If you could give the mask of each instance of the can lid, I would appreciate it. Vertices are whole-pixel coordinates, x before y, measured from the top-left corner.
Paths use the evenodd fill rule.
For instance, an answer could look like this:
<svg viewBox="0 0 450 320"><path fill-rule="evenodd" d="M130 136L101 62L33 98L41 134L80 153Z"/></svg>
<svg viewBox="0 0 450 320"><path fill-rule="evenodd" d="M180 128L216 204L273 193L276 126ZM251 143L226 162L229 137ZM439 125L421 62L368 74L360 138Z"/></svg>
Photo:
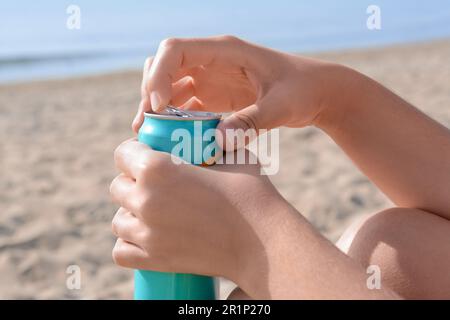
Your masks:
<svg viewBox="0 0 450 320"><path fill-rule="evenodd" d="M165 110L161 113L144 113L145 117L153 118L157 119L178 120L214 120L221 119L221 114L209 112L194 111L186 110L181 110L172 106L167 106Z"/></svg>

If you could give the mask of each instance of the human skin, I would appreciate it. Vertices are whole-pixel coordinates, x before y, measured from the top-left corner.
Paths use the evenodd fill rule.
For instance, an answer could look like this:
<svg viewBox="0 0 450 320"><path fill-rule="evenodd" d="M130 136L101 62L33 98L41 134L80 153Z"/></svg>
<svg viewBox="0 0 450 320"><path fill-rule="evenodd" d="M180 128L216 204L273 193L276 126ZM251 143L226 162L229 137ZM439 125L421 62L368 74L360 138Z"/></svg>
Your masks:
<svg viewBox="0 0 450 320"><path fill-rule="evenodd" d="M236 128L269 129L284 125L294 127L316 126L330 136L350 157L353 161L395 204L415 213L404 218L414 222L421 213L439 220L425 220L428 230L450 228L446 222L450 215L450 131L425 115L378 83L351 69L335 64L282 53L254 45L233 37L216 37L204 39L169 39L161 44L155 57L146 60L141 91L142 99L132 128L137 131L143 120L143 112L160 111L168 102L181 108L235 113L221 122L218 129ZM369 290L366 284L367 276L365 267L369 260L350 250L360 229L347 236L347 247L339 249L323 237L293 208L280 196L265 176L260 175L256 165L221 165L205 168L185 164L178 166L172 163L169 155L157 152L134 140L129 140L117 148L114 159L121 173L111 184L111 196L121 206L113 221L113 232L119 238L112 252L116 263L125 267L224 276L234 281L251 298L295 299L312 298L365 299L411 297L392 281L383 282L381 290ZM436 237L424 244L431 246L450 246ZM385 239L388 235L379 231L374 239ZM412 251L405 245L399 245L397 250ZM423 241L410 232L411 241ZM389 259L381 259L382 269ZM414 277L414 273L402 273L407 277ZM374 246L373 252L383 256ZM415 263L423 263L419 257Z"/></svg>

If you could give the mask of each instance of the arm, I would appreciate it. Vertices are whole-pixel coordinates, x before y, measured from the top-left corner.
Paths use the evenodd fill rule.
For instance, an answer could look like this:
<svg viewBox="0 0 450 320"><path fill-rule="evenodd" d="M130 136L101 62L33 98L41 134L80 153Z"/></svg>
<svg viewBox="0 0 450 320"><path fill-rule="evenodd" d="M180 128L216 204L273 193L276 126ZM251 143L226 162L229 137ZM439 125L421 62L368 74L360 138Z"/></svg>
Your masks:
<svg viewBox="0 0 450 320"><path fill-rule="evenodd" d="M450 219L450 131L415 108L392 92L365 76L347 68L339 67L331 76L336 78L336 90L344 94L333 96L342 98L329 103L329 107L321 112L315 120L315 125L325 131L350 157L365 174L398 206L422 209ZM346 79L338 82L337 79Z"/></svg>
<svg viewBox="0 0 450 320"><path fill-rule="evenodd" d="M398 299L399 297L388 288L383 287L379 290L369 290L366 283L369 276L363 267L340 251L329 241L319 234L308 221L289 205L285 203L280 203L277 216L272 222L270 226L261 226L261 232L275 235L264 240L263 257L258 256L258 251L248 255L248 267L240 275L236 282L252 299ZM262 260L267 264L265 268L261 268ZM274 209L273 203L267 208Z"/></svg>
<svg viewBox="0 0 450 320"><path fill-rule="evenodd" d="M116 163L122 174L112 182L111 191L113 198L121 207L113 221L113 231L119 238L113 252L116 263L128 267L163 271L225 276L234 281L254 298L396 298L388 288L369 290L366 286L367 275L360 265L343 254L324 238L278 194L267 178L251 165L218 165L212 168L203 168L187 165L174 167L168 155L153 151L144 145L132 141L123 144L116 150ZM142 122L142 113L159 110L169 102L180 107L234 113L220 124L220 130L231 128L254 129L271 128L283 125L294 127L315 125L327 132L374 181L398 204L421 207L442 215L448 214L449 200L445 190L449 189L449 132L373 81L347 68L328 63L285 54L253 45L232 37L204 39L173 39L162 44L155 58L147 60L142 85L142 99L133 127L136 131ZM182 188L186 181L190 182L190 188Z"/></svg>
<svg viewBox="0 0 450 320"><path fill-rule="evenodd" d="M260 299L350 299L396 298L386 287L380 290L369 290L366 285L367 277L364 268L341 252L312 227L308 222L277 193L267 176L261 175L257 165L217 165L210 168L174 164L169 154L153 151L144 144L131 140L122 144L115 152L116 165L122 173L111 184L111 196L121 207L113 219L113 232L118 238L112 254L116 263L124 267L170 272L202 274L225 277L232 280L253 298ZM189 180L189 188L185 188L185 182Z"/></svg>
<svg viewBox="0 0 450 320"><path fill-rule="evenodd" d="M425 115L384 87L360 73L340 65L286 54L265 48L231 37L201 39L171 39L161 45L152 65L144 75L142 91L142 102L134 124L135 131L142 121L142 110L157 110L171 101L183 108L198 108L213 111L236 112L219 125L220 130L242 128L269 129L279 126L300 127L315 125L329 134L371 180L397 205L425 210L450 219L450 131ZM192 80L187 86L185 80L177 80L186 76ZM157 95L159 99L149 99ZM170 80L175 81L171 88Z"/></svg>

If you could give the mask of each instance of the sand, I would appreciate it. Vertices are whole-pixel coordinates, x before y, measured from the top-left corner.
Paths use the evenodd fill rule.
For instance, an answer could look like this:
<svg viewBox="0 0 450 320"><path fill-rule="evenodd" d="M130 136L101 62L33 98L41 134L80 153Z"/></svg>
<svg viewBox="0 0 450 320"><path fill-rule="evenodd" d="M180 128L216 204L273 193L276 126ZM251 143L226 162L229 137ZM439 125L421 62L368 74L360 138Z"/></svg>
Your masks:
<svg viewBox="0 0 450 320"><path fill-rule="evenodd" d="M130 124L139 100L140 73L132 71L73 79L45 81L0 86L0 298L63 299L109 298L128 299L132 297L132 272L114 265L111 258L111 249L115 240L110 231L110 222L117 208L111 203L108 192L110 182L116 174L112 157L113 151L119 143L132 135ZM393 205L355 167L339 148L325 135L316 129L281 129L281 169L272 179L281 194L303 214L330 240L335 241L351 222L365 215L379 211ZM376 79L445 125L450 127L450 39L426 43L394 46L384 48L325 53L316 56L346 64ZM66 268L73 264L79 265L81 272L81 290L69 290L66 286ZM232 283L223 281L222 298L231 289Z"/></svg>

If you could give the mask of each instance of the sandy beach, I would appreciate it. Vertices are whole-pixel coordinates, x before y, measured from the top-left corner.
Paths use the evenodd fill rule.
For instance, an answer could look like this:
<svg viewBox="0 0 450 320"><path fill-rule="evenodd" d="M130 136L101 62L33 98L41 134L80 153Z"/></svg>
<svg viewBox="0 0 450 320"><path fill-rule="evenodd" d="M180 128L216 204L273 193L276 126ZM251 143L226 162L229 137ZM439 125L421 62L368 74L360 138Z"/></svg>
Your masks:
<svg viewBox="0 0 450 320"><path fill-rule="evenodd" d="M111 250L115 240L110 230L110 222L117 208L109 199L109 184L117 173L113 164L113 151L120 142L132 136L130 125L139 101L140 72L129 71L118 73L61 80L38 81L0 86L0 299L132 299L132 271L116 267L111 260ZM335 241L352 221L393 205L358 170L338 147L323 133L315 129L283 129L280 134L281 167L279 173L271 178L280 193L302 213L330 240ZM314 56L348 65L377 80L446 126L450 127L450 39L424 43L316 54ZM66 267L75 264L81 268L81 290L68 290L66 286ZM230 282L222 281L221 297L225 296L232 286Z"/></svg>

